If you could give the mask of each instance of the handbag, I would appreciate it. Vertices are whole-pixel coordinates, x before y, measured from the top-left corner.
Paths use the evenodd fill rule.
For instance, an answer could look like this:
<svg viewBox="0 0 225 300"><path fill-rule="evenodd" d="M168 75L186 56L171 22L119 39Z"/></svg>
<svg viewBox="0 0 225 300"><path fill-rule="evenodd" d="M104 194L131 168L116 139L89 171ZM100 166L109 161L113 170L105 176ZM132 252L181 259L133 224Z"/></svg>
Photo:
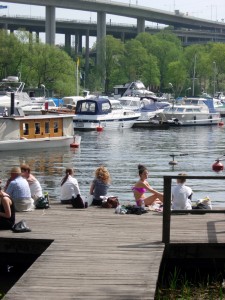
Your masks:
<svg viewBox="0 0 225 300"><path fill-rule="evenodd" d="M16 233L25 232L30 232L31 230L27 225L25 220L23 220L19 221L20 222L14 224L12 228L12 231Z"/></svg>
<svg viewBox="0 0 225 300"><path fill-rule="evenodd" d="M38 209L48 209L50 207L49 204L48 195L47 195L40 197L36 200L35 204L35 208Z"/></svg>
<svg viewBox="0 0 225 300"><path fill-rule="evenodd" d="M79 194L75 197L73 196L71 200L72 207L75 208L85 208L84 202L80 194Z"/></svg>
<svg viewBox="0 0 225 300"><path fill-rule="evenodd" d="M119 204L118 197L114 196L111 196L107 198L107 200L102 202L102 207L105 208L116 208Z"/></svg>

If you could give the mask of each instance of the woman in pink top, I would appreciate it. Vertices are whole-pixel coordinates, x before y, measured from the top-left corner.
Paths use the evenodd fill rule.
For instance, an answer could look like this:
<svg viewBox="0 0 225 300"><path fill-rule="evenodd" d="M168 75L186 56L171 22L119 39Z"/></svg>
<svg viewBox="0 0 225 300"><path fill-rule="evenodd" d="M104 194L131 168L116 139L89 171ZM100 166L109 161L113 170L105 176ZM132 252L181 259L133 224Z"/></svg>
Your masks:
<svg viewBox="0 0 225 300"><path fill-rule="evenodd" d="M162 204L163 200L163 194L153 189L149 184L147 180L148 176L148 171L146 167L142 165L138 165L139 175L140 179L135 185L132 189L133 191L136 202L137 205L140 206L144 205L147 206L156 203ZM152 193L153 195L146 197L145 193L147 192L147 191Z"/></svg>

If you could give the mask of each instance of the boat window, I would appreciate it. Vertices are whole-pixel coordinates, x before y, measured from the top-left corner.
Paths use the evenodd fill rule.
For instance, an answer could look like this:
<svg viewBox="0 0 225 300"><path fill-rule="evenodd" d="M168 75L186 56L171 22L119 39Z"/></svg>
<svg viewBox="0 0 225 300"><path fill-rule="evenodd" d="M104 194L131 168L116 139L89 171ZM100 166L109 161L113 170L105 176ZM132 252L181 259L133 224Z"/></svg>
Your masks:
<svg viewBox="0 0 225 300"><path fill-rule="evenodd" d="M110 109L111 108L109 103L103 103L102 106L102 111L108 113Z"/></svg>
<svg viewBox="0 0 225 300"><path fill-rule="evenodd" d="M200 109L199 108L195 108L194 107L193 112L200 112Z"/></svg>
<svg viewBox="0 0 225 300"><path fill-rule="evenodd" d="M49 122L45 122L45 133L50 133L50 123Z"/></svg>
<svg viewBox="0 0 225 300"><path fill-rule="evenodd" d="M82 103L78 106L77 112L82 113L91 112L95 112L95 103L90 101L86 101Z"/></svg>
<svg viewBox="0 0 225 300"><path fill-rule="evenodd" d="M58 133L59 128L58 125L58 121L54 121L54 133Z"/></svg>
<svg viewBox="0 0 225 300"><path fill-rule="evenodd" d="M187 107L186 112L193 112L193 109L188 108Z"/></svg>
<svg viewBox="0 0 225 300"><path fill-rule="evenodd" d="M23 123L23 135L29 135L29 124L27 123Z"/></svg>
<svg viewBox="0 0 225 300"><path fill-rule="evenodd" d="M184 110L184 108L177 108L177 112L183 112Z"/></svg>
<svg viewBox="0 0 225 300"><path fill-rule="evenodd" d="M40 123L35 123L35 134L40 134Z"/></svg>
<svg viewBox="0 0 225 300"><path fill-rule="evenodd" d="M122 109L123 108L121 104L117 102L115 103L111 103L111 107L113 110Z"/></svg>
<svg viewBox="0 0 225 300"><path fill-rule="evenodd" d="M166 108L165 107L163 111L165 112L169 112L170 111L170 107Z"/></svg>

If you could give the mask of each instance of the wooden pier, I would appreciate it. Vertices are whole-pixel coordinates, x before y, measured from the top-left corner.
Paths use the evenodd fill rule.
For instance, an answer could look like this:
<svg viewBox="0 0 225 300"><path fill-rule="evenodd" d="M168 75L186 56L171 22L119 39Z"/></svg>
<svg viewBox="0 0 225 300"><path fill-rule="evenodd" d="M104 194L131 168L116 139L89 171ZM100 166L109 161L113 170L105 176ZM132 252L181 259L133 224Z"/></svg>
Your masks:
<svg viewBox="0 0 225 300"><path fill-rule="evenodd" d="M61 299L133 299L154 299L155 292L159 269L164 247L162 241L162 215L150 212L143 215L118 215L114 213L114 209L107 209L92 207L85 209L73 209L68 205L52 204L50 209L23 213L17 213L16 220L25 219L33 232L21 233L14 233L10 231L0 231L1 238L37 240L52 240L51 244L39 257L7 294L4 299L10 300Z"/></svg>
<svg viewBox="0 0 225 300"><path fill-rule="evenodd" d="M163 238L171 244L225 244L225 215L224 211L219 214L182 214L170 215L169 219L165 214L150 211L142 215L118 215L114 213L114 209L107 209L92 207L85 209L74 209L68 205L63 205L56 203L51 203L51 208L46 210L36 210L32 212L20 213L16 215L17 221L25 219L33 232L21 233L14 233L10 231L0 231L0 250L14 251L18 253L22 251L26 252L30 245L36 241L33 251L44 241L48 241L49 247L41 254L27 271L9 291L3 299L10 300L27 300L78 299L99 300L104 299L133 300L154 299L160 265L167 242L163 243ZM165 223L169 220L169 233L163 222L163 218Z"/></svg>

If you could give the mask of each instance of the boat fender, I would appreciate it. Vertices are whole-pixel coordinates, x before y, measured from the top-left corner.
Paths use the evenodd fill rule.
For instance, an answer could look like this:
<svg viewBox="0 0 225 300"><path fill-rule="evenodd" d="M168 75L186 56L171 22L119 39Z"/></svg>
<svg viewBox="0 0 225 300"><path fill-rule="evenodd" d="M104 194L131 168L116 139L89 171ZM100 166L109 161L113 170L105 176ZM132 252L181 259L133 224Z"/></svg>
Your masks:
<svg viewBox="0 0 225 300"><path fill-rule="evenodd" d="M224 167L222 163L218 160L216 160L216 161L212 166L212 170L216 172L218 172L224 170Z"/></svg>
<svg viewBox="0 0 225 300"><path fill-rule="evenodd" d="M218 123L219 126L223 126L224 124L224 122L222 121Z"/></svg>

